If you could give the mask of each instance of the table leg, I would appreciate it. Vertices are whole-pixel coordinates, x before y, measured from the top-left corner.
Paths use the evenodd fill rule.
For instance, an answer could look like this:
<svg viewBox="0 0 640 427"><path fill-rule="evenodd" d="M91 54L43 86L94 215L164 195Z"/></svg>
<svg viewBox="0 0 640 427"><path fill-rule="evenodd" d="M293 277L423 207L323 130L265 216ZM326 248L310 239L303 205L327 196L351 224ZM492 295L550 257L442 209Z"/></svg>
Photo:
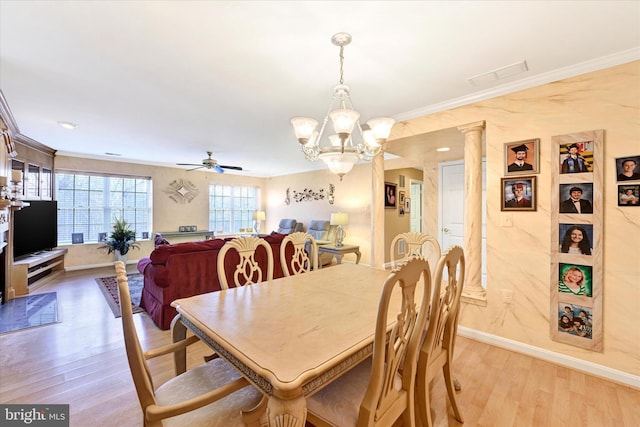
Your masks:
<svg viewBox="0 0 640 427"><path fill-rule="evenodd" d="M282 399L275 396L270 396L267 405L267 412L269 427L277 427L281 426L292 427L305 427L307 410L306 405L306 400L303 395L292 399Z"/></svg>
<svg viewBox="0 0 640 427"><path fill-rule="evenodd" d="M355 253L357 257L356 261L356 265L357 263L358 265L361 258L361 252L358 250L357 250L353 253Z"/></svg>
<svg viewBox="0 0 640 427"><path fill-rule="evenodd" d="M342 261L343 255L341 254L337 254L335 255L337 263L337 264L341 264L341 259Z"/></svg>

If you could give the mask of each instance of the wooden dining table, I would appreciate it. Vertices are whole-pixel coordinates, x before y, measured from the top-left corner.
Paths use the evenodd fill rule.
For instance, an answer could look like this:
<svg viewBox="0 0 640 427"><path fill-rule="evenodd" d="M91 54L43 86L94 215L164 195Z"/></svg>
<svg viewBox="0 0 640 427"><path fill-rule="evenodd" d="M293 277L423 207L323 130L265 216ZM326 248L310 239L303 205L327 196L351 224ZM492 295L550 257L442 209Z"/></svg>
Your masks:
<svg viewBox="0 0 640 427"><path fill-rule="evenodd" d="M306 418L306 397L338 377L372 354L375 327L381 290L389 271L356 264L341 264L332 267L252 285L214 292L176 300L172 304L178 312L179 320L172 323L174 340L185 336L187 328L205 342L267 396L267 414L271 426L304 427Z"/></svg>

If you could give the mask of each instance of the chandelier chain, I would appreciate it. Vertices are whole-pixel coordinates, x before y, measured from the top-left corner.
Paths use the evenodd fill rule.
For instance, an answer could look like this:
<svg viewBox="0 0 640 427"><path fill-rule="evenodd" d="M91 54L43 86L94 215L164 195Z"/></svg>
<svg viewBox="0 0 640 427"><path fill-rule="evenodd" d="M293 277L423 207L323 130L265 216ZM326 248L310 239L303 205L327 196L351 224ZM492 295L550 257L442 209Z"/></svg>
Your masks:
<svg viewBox="0 0 640 427"><path fill-rule="evenodd" d="M343 56L344 49L344 46L340 46L340 78L339 82L341 86L344 83L343 74L344 54Z"/></svg>

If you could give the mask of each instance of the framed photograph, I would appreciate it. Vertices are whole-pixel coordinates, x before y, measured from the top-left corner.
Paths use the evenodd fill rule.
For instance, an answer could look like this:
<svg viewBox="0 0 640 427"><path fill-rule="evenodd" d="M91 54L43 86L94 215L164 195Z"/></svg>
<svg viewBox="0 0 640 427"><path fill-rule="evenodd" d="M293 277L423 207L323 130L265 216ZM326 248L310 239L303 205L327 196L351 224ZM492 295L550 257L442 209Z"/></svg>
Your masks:
<svg viewBox="0 0 640 427"><path fill-rule="evenodd" d="M72 233L72 244L80 244L84 243L83 233Z"/></svg>
<svg viewBox="0 0 640 427"><path fill-rule="evenodd" d="M98 242L105 242L107 238L107 233L105 232L101 232L99 233L98 234Z"/></svg>
<svg viewBox="0 0 640 427"><path fill-rule="evenodd" d="M522 175L535 174L539 173L539 145L540 139L535 139L523 140L504 144L505 176L516 175Z"/></svg>
<svg viewBox="0 0 640 427"><path fill-rule="evenodd" d="M405 197L405 192L403 191L399 191L399 203L400 205L404 205Z"/></svg>
<svg viewBox="0 0 640 427"><path fill-rule="evenodd" d="M393 208L393 209L397 208L397 184L385 182L384 188L385 194L385 208Z"/></svg>
<svg viewBox="0 0 640 427"><path fill-rule="evenodd" d="M636 155L616 159L616 165L617 181L623 181L640 180L640 155Z"/></svg>
<svg viewBox="0 0 640 427"><path fill-rule="evenodd" d="M560 198L559 209L559 213L574 214L593 214L593 183L570 183L568 184L560 184L559 192Z"/></svg>
<svg viewBox="0 0 640 427"><path fill-rule="evenodd" d="M406 213L410 213L411 209L411 200L410 198L406 198L404 201L404 209Z"/></svg>
<svg viewBox="0 0 640 427"><path fill-rule="evenodd" d="M560 253L565 253L577 255L592 255L594 238L593 235L593 224L571 224L559 223L559 249Z"/></svg>
<svg viewBox="0 0 640 427"><path fill-rule="evenodd" d="M578 140L567 144L560 144L559 146L561 163L559 164L561 174L567 174L593 172L593 167L594 161L593 157L594 151L594 140Z"/></svg>
<svg viewBox="0 0 640 427"><path fill-rule="evenodd" d="M142 239L149 239L149 232L142 232Z"/></svg>
<svg viewBox="0 0 640 427"><path fill-rule="evenodd" d="M592 339L593 324L592 315L592 308L574 304L560 302L558 305L558 331L564 333L587 339Z"/></svg>
<svg viewBox="0 0 640 427"><path fill-rule="evenodd" d="M640 206L640 184L636 185L618 185L618 206Z"/></svg>
<svg viewBox="0 0 640 427"><path fill-rule="evenodd" d="M561 294L573 295L591 298L593 286L592 281L592 266L574 264L560 263L559 265L558 292Z"/></svg>
<svg viewBox="0 0 640 427"><path fill-rule="evenodd" d="M526 176L528 177L510 178L501 178L502 190L501 211L536 211L536 201L537 197L536 188L536 176Z"/></svg>

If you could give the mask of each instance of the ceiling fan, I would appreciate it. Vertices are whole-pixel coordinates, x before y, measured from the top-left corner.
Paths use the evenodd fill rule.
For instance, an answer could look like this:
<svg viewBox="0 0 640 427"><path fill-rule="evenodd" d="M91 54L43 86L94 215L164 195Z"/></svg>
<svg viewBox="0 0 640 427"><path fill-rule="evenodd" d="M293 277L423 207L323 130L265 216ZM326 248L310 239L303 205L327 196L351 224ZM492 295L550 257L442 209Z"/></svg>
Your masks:
<svg viewBox="0 0 640 427"><path fill-rule="evenodd" d="M243 168L238 166L219 165L216 159L211 158L212 152L207 150L208 158L203 159L201 164L177 163L177 165L184 166L195 166L197 167L187 170L189 171L199 169L201 168L212 169L219 173L224 173L224 169L237 170L243 170Z"/></svg>

